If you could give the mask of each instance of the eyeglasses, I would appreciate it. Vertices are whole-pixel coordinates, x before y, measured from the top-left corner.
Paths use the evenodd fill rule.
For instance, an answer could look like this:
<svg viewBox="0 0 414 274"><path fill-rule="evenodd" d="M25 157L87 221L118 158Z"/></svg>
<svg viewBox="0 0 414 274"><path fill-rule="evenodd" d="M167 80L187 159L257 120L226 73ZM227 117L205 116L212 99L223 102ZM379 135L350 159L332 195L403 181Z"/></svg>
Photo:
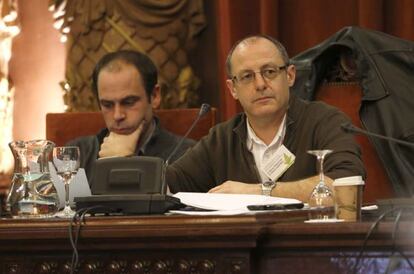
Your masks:
<svg viewBox="0 0 414 274"><path fill-rule="evenodd" d="M260 73L261 76L266 80L272 80L276 78L282 71L282 70L287 69L288 65L284 65L284 66L277 67L279 66L272 67L268 67L264 68L259 71L245 71L231 78L232 81L236 81L242 85L246 85L251 83L255 80L256 74L256 73Z"/></svg>

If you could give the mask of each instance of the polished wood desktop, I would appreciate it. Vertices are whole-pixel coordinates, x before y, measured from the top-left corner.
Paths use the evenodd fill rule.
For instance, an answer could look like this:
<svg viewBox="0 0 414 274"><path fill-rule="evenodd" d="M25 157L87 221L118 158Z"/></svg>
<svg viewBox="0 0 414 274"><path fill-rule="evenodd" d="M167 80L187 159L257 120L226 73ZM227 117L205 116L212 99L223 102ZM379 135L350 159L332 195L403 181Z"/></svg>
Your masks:
<svg viewBox="0 0 414 274"><path fill-rule="evenodd" d="M316 224L307 224L302 221L306 216L298 211L287 215L281 212L251 215L231 216L145 216L87 217L81 228L78 246L80 263L76 273L262 273L350 273L372 222ZM69 221L58 219L1 219L0 224L0 273L69 273L72 251L69 240ZM392 222L381 222L368 241L359 268L365 270L375 263L384 268L393 249L392 231L394 227ZM396 232L395 248L413 259L414 255L414 221L402 221ZM409 271L409 265L403 262L402 266Z"/></svg>

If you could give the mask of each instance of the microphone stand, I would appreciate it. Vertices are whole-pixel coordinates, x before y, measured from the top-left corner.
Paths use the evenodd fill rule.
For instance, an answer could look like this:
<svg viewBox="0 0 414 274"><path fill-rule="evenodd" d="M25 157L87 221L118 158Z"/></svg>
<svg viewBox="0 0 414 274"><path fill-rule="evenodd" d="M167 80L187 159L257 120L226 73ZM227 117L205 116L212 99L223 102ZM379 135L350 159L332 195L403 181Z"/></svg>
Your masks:
<svg viewBox="0 0 414 274"><path fill-rule="evenodd" d="M395 215L394 210L399 209L405 210L409 209L412 214L406 214L409 212L405 212L404 216L411 215L410 217L413 218L414 216L413 209L414 211L414 197L409 198L399 198L383 199L377 200L377 203L381 212L388 212ZM374 137L400 144L405 146L414 147L414 143L406 142L408 141L401 140L391 137L385 136L367 131L357 127L350 123L344 123L340 126L345 132L355 134L360 134Z"/></svg>
<svg viewBox="0 0 414 274"><path fill-rule="evenodd" d="M166 171L170 161L172 157L176 154L178 150L182 145L184 141L192 131L197 124L200 119L207 113L209 112L211 108L209 104L203 103L198 114L196 118L193 122L190 127L187 131L181 138L180 140L169 155L165 161L163 166L162 177L161 194L166 194L167 190L166 175Z"/></svg>
<svg viewBox="0 0 414 274"><path fill-rule="evenodd" d="M341 128L346 132L355 134L359 134L371 136L385 140L397 143L403 145L407 146L414 147L414 143L406 142L408 141L401 140L391 137L385 136L367 131L357 127L350 123L343 123L342 125L341 123Z"/></svg>

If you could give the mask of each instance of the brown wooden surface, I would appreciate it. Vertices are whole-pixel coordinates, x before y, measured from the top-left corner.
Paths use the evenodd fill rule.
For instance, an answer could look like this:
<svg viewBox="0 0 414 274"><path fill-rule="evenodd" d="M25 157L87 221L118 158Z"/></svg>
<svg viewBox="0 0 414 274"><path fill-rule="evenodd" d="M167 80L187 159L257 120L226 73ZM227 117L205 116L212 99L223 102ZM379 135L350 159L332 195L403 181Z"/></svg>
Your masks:
<svg viewBox="0 0 414 274"><path fill-rule="evenodd" d="M392 185L385 171L376 151L366 136L362 135L356 135L355 137L361 148L363 160L367 174L366 183L364 190L363 203L375 203L377 199L382 199L394 197L394 192L392 188ZM351 84L321 85L316 94L316 99L321 100L329 104L337 107L350 117L354 125L361 128L364 128L359 117L361 102L362 91L358 83Z"/></svg>
<svg viewBox="0 0 414 274"><path fill-rule="evenodd" d="M48 113L46 116L46 139L50 140L56 143L57 146L66 144L68 141L81 136L94 135L98 133L100 129L104 128L105 124L102 116L100 112L70 112L68 113ZM156 110L155 113L160 119L162 127L178 135L184 135L199 113L199 109L164 109L162 110ZM209 129L216 124L217 109L212 108L197 124L188 137L198 140L208 133Z"/></svg>
<svg viewBox="0 0 414 274"><path fill-rule="evenodd" d="M318 270L343 270L335 273L350 273L346 266L337 263L337 259L355 260L372 223L368 222L319 224L306 224L297 219L302 215L295 210L294 215L281 212L264 214L222 217L218 216L195 217L185 216L88 217L82 226L78 246L80 258L79 273L246 273L318 273ZM71 249L68 238L69 220L41 219L24 220L2 219L0 223L0 265L1 273L67 273L71 256ZM393 223L384 222L372 234L365 250L370 261L376 258L387 259L393 246L392 233L394 228ZM410 257L414 256L414 221L402 221L396 231L396 247Z"/></svg>

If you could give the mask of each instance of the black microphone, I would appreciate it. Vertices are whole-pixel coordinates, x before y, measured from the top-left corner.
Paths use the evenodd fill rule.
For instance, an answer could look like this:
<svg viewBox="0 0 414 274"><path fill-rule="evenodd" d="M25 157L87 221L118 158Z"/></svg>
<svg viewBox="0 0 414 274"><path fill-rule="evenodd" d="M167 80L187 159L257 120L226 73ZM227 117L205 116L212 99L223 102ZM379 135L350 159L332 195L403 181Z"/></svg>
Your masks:
<svg viewBox="0 0 414 274"><path fill-rule="evenodd" d="M205 114L209 112L211 108L209 104L205 103L203 103L200 108L200 110L196 118L193 122L190 127L187 131L181 138L180 140L174 148L167 158L164 163L162 183L161 189L161 193L164 194L166 193L166 183L165 176L166 170L172 157L176 154L177 150L181 147L184 141L192 131L195 126L196 126L198 122Z"/></svg>
<svg viewBox="0 0 414 274"><path fill-rule="evenodd" d="M414 143L406 142L408 141L400 140L395 138L382 135L370 132L362 129L353 125L352 123L347 122L342 124L341 123L341 127L345 132L355 134L359 134L371 136L389 141L408 146L414 147Z"/></svg>

